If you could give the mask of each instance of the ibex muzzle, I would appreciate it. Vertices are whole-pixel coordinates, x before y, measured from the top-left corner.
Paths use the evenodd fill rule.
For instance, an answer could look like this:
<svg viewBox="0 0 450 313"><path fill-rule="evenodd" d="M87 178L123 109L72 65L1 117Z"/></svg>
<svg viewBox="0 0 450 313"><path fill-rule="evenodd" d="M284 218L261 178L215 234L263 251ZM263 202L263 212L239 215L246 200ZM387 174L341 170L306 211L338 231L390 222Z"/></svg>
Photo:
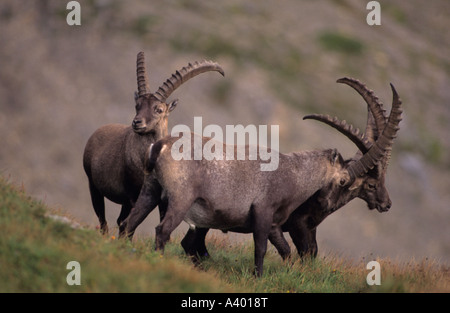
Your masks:
<svg viewBox="0 0 450 313"><path fill-rule="evenodd" d="M368 208L371 210L376 209L380 212L386 212L391 208L392 202L390 199L388 192L385 186L385 180L383 175L378 179L370 178L365 181L360 194L359 197L363 199L367 202Z"/></svg>
<svg viewBox="0 0 450 313"><path fill-rule="evenodd" d="M150 95L145 95L136 99L136 115L132 122L132 127L134 131L139 134L144 134L154 132L158 129L167 129L167 117L172 110L177 106L178 100L175 100L167 104L158 100Z"/></svg>

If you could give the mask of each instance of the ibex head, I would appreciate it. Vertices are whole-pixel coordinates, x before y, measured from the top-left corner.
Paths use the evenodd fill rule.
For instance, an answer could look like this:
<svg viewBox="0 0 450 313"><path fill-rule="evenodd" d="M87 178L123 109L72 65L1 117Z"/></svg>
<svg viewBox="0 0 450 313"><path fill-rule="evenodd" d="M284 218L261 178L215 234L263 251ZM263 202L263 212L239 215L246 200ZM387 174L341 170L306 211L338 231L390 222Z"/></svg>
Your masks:
<svg viewBox="0 0 450 313"><path fill-rule="evenodd" d="M331 118L330 116L317 114L305 116L304 119L314 119L325 123L336 129L350 139L360 149L353 158L345 162L350 179L347 183L344 179L340 184L334 184L319 192L318 201L331 212L341 207L356 197L365 200L370 210L376 209L380 212L388 211L392 204L385 183L385 176L391 153L393 141L399 128L402 113L401 102L393 85L391 84L393 95L392 108L388 120L384 114L384 110L380 101L367 87L357 80L349 78L342 78L337 82L347 84L356 90L364 99L368 105L368 119L366 129L364 134L345 121L340 121L336 118Z"/></svg>
<svg viewBox="0 0 450 313"><path fill-rule="evenodd" d="M137 78L138 92L135 93L136 111L136 115L133 120L132 125L134 131L139 134L146 134L160 129L164 129L162 136L167 135L167 118L170 112L177 106L178 99L166 104L166 101L173 92L181 85L188 80L202 73L210 71L216 71L223 75L225 74L219 64L209 61L196 62L187 66L177 71L161 85L155 93L150 93L150 89L146 72L144 54L143 52L139 52L137 56Z"/></svg>

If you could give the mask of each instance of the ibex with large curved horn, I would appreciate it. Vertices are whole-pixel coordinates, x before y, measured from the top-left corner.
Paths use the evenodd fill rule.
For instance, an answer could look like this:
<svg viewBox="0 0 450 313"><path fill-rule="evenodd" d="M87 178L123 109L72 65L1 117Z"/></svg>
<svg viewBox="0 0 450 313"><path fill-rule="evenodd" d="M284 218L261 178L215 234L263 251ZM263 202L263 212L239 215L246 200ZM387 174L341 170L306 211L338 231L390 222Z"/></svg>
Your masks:
<svg viewBox="0 0 450 313"><path fill-rule="evenodd" d="M323 115L308 115L303 119L316 119L333 127L350 139L359 149L353 158L345 161L345 166L348 170L353 182L347 185L331 184L318 191L292 213L286 223L271 234L269 238L284 259L290 255L290 248L281 231L288 231L297 249L300 256L309 255L316 256L318 250L316 238L316 230L318 225L329 215L356 197L363 199L367 204L370 210L376 209L380 212L385 212L391 207L392 203L385 185L385 177L394 138L398 130L402 111L400 106L401 102L392 84L393 98L392 110L389 120L385 117L382 104L372 91L359 81L351 78L342 78L337 82L347 84L353 88L361 95L368 105L368 114L367 125L364 133L343 121ZM195 258L208 255L205 243L205 237L208 230L199 228L195 230L190 229L183 240L182 244L186 252ZM382 140L377 140L383 133ZM373 145L374 149L369 153Z"/></svg>
<svg viewBox="0 0 450 313"><path fill-rule="evenodd" d="M399 97L392 86L394 98L392 109L388 120L382 132L374 142L369 142L355 130L346 123L320 115L307 116L328 123L344 134L362 150L362 156L352 162L344 163L336 150L298 152L289 154L280 154L278 168L271 172L260 172L260 160L227 160L225 156L219 160L211 161L204 158L200 160L175 160L172 156L172 147L179 139L175 137L166 137L154 144L148 155L145 180L135 207L127 220L126 233L132 234L135 228L148 213L159 203L160 199L152 195L155 177L164 192L163 199L169 201L166 214L156 229L156 249L163 249L171 233L183 219L196 227L211 228L241 232L253 232L255 244L255 262L257 275L261 275L264 256L268 239L276 243L282 226L294 211L318 192L339 186L350 190L360 179L380 163L383 168L397 132L402 111ZM320 203L333 211L333 200L318 194ZM391 206L390 200L377 209L384 210ZM203 144L212 139L203 137ZM224 146L223 151L229 150Z"/></svg>
<svg viewBox="0 0 450 313"><path fill-rule="evenodd" d="M210 71L216 71L224 75L223 69L216 63L210 61L196 62L180 69L162 84L155 93L151 94L145 67L144 53L140 52L137 56L137 78L138 92L135 93L136 113L131 126L116 124L110 124L97 129L89 139L85 148L83 160L84 168L89 180L89 186L92 203L103 233L108 231L107 223L105 217L105 210L104 197L114 202L122 205L121 213L117 221L118 225L127 217L139 194L144 178L144 158L146 150L150 144L155 142L168 134L168 114L175 108L178 99L166 104L168 98L181 84L198 75Z"/></svg>
<svg viewBox="0 0 450 313"><path fill-rule="evenodd" d="M309 255L316 256L318 251L316 232L318 225L328 216L355 198L359 198L365 201L370 210L376 209L380 212L387 212L393 204L385 185L385 177L391 154L394 138L398 130L402 111L401 102L395 89L391 83L391 88L393 93L392 108L389 120L385 115L385 111L382 104L372 91L359 81L351 78L342 78L337 82L349 85L361 95L368 105L368 115L367 124L364 135L347 123L322 115L312 115L305 117L323 122L335 128L353 141L359 149L355 156L345 162L349 171L354 178L354 183L347 187L335 186L320 191L297 209L283 226L283 230L289 232L300 256ZM379 148L380 144L386 146L383 153ZM374 146L370 154L364 154L370 150ZM378 162L372 161L379 157Z"/></svg>

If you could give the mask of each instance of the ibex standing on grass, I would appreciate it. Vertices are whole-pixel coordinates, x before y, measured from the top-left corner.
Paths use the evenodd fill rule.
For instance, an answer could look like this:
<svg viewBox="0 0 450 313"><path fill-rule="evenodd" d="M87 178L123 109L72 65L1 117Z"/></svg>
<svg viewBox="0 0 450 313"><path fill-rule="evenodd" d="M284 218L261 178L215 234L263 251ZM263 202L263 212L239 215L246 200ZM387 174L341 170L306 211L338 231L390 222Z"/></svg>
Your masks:
<svg viewBox="0 0 450 313"><path fill-rule="evenodd" d="M136 114L131 126L116 124L105 125L94 132L87 142L84 153L83 162L84 168L89 180L89 187L93 206L100 223L101 231L105 234L108 230L105 215L104 197L123 206L117 221L122 233L121 223L128 215L138 197L144 178L144 163L145 153L149 145L164 137L168 134L168 115L175 107L178 100L166 103L170 95L182 84L188 80L202 73L210 71L216 71L224 75L222 68L218 64L209 61L197 62L179 70L163 83L155 93L150 93L143 51L137 55L137 79L138 91L135 95L136 109Z"/></svg>
<svg viewBox="0 0 450 313"><path fill-rule="evenodd" d="M320 191L316 196L309 199L294 212L283 227L284 232L288 230L300 256L307 255L316 256L318 251L316 236L316 228L326 217L357 197L365 201L369 209L384 212L389 210L392 203L385 185L385 178L393 144L393 138L389 143L389 147L383 157L370 169L359 170L356 174L356 178L352 185L346 187L334 186L334 189ZM372 91L359 81L351 78L344 78L337 81L353 87L364 99L368 106L368 118L365 133L362 135L350 125L322 115L312 115L305 117L318 120L330 125L343 133L347 132L347 137L354 137L354 143L359 142L357 145L359 150L354 157L346 161L346 167L360 160L363 154L375 143L389 123L382 104ZM393 95L392 110L397 110L395 125L398 131L402 111L400 107L401 102L395 89L391 84ZM327 206L320 200L329 196L336 199L335 203Z"/></svg>
<svg viewBox="0 0 450 313"><path fill-rule="evenodd" d="M335 185L352 186L356 179L369 171L386 155L386 151L391 149L392 141L396 134L401 114L400 101L395 101L388 122L381 135L359 159L346 167L340 155L336 150L310 151L288 154L280 154L278 168L270 172L260 172L261 160L226 160L225 154L222 160L183 160L175 161L172 156L172 146L179 138L167 137L154 144L150 151L146 167L146 177L135 207L126 222L125 233L132 234L137 226L160 201L152 192L154 176L163 189L162 198L169 200L166 214L156 229L156 249L163 249L172 231L184 220L197 227L237 231L252 231L255 243L255 259L256 275L261 276L263 269L263 261L267 246L267 239L280 233L280 228L287 220L291 213L318 191ZM203 144L212 139L203 137ZM223 152L227 150L224 144Z"/></svg>
<svg viewBox="0 0 450 313"><path fill-rule="evenodd" d="M279 155L279 164L277 170L264 172L260 170L261 160L226 160L225 154L223 160L174 160L171 153L172 147L178 137L166 137L153 145L150 153L146 178L151 176L152 169L163 190L162 199L167 198L168 204L166 213L160 224L156 228L156 249L163 250L171 233L184 219L191 225L225 230L248 229L254 233L256 274L261 276L264 255L266 251L267 241L271 231L285 222L293 210L318 190L335 180L345 182L349 180L349 173L342 171L343 159L335 149L320 151L311 151ZM132 233L136 225L141 222L141 216L145 216L158 204L158 199L148 195L146 180L135 207L125 222L127 226L124 232ZM212 138L203 137L203 145ZM223 152L227 150L224 144Z"/></svg>
<svg viewBox="0 0 450 313"><path fill-rule="evenodd" d="M316 119L332 126L355 143L359 150L353 158L345 161L345 168L358 168L353 175L355 177L352 184L342 186L338 184L332 184L318 191L292 213L282 228L272 232L271 241L284 259L290 255L290 248L281 231L288 231L297 249L300 256L309 255L316 256L318 251L316 239L316 230L318 225L329 215L356 197L363 199L371 210L376 209L380 212L388 211L392 204L385 186L385 176L390 157L390 149L392 149L393 139L389 140L385 155L371 168L364 166L354 166L377 140L387 125L387 121L382 104L370 89L357 80L350 78L342 78L337 82L347 84L356 90L364 99L368 106L368 118L365 133L361 134L357 129L343 121L323 115L309 115L304 119ZM185 251L197 261L199 256L207 256L208 254L205 244L205 239L208 229L197 228L189 230L182 242ZM392 107L397 109L395 122L397 126L401 119L400 99L392 85L393 97Z"/></svg>

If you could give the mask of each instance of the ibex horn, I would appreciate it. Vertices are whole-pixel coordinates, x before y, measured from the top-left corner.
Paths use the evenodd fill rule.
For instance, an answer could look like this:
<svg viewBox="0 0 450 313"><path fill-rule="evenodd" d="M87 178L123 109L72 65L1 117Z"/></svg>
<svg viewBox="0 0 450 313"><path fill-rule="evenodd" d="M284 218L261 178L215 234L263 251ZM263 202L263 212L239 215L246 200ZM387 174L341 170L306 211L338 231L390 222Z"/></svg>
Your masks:
<svg viewBox="0 0 450 313"><path fill-rule="evenodd" d="M202 73L210 71L215 71L219 72L224 77L224 72L220 65L214 62L210 61L203 61L201 62L196 62L193 64L189 63L187 67L183 67L181 70L177 70L172 76L165 81L153 95L161 102L165 102L170 95L181 85L185 82L194 77Z"/></svg>
<svg viewBox="0 0 450 313"><path fill-rule="evenodd" d="M374 117L368 105L367 108L367 122L366 127L364 133L365 137L371 142L374 143L379 136L381 132L382 131L377 128Z"/></svg>
<svg viewBox="0 0 450 313"><path fill-rule="evenodd" d="M362 97L368 105L369 108L372 113L375 120L376 130L377 128L378 133L385 128L386 124L385 110L383 108L383 104L379 101L378 97L375 96L373 91L369 89L362 83L358 80L353 78L344 77L337 80L338 83L343 83L348 85L357 91ZM370 139L376 139L371 137L367 136L369 140Z"/></svg>
<svg viewBox="0 0 450 313"><path fill-rule="evenodd" d="M352 141L359 149L363 154L369 151L372 144L367 139L363 133L361 133L359 129L354 127L350 125L345 121L340 121L337 117L331 118L329 115L315 114L304 116L303 119L312 119L317 120L326 124L334 128L340 132Z"/></svg>
<svg viewBox="0 0 450 313"><path fill-rule="evenodd" d="M149 89L150 90L147 77L145 63L144 52L139 52L137 56L137 75L138 95L140 97L146 95L150 93Z"/></svg>
<svg viewBox="0 0 450 313"><path fill-rule="evenodd" d="M385 128L384 128L382 133L366 154L365 154L358 160L352 163L348 168L349 173L354 177L360 176L366 173L375 166L376 163L384 158L382 166L385 170L389 161L390 151L392 149L393 141L399 129L399 124L401 120L402 109L401 106L402 103L393 85L391 85L393 96L392 108Z"/></svg>

